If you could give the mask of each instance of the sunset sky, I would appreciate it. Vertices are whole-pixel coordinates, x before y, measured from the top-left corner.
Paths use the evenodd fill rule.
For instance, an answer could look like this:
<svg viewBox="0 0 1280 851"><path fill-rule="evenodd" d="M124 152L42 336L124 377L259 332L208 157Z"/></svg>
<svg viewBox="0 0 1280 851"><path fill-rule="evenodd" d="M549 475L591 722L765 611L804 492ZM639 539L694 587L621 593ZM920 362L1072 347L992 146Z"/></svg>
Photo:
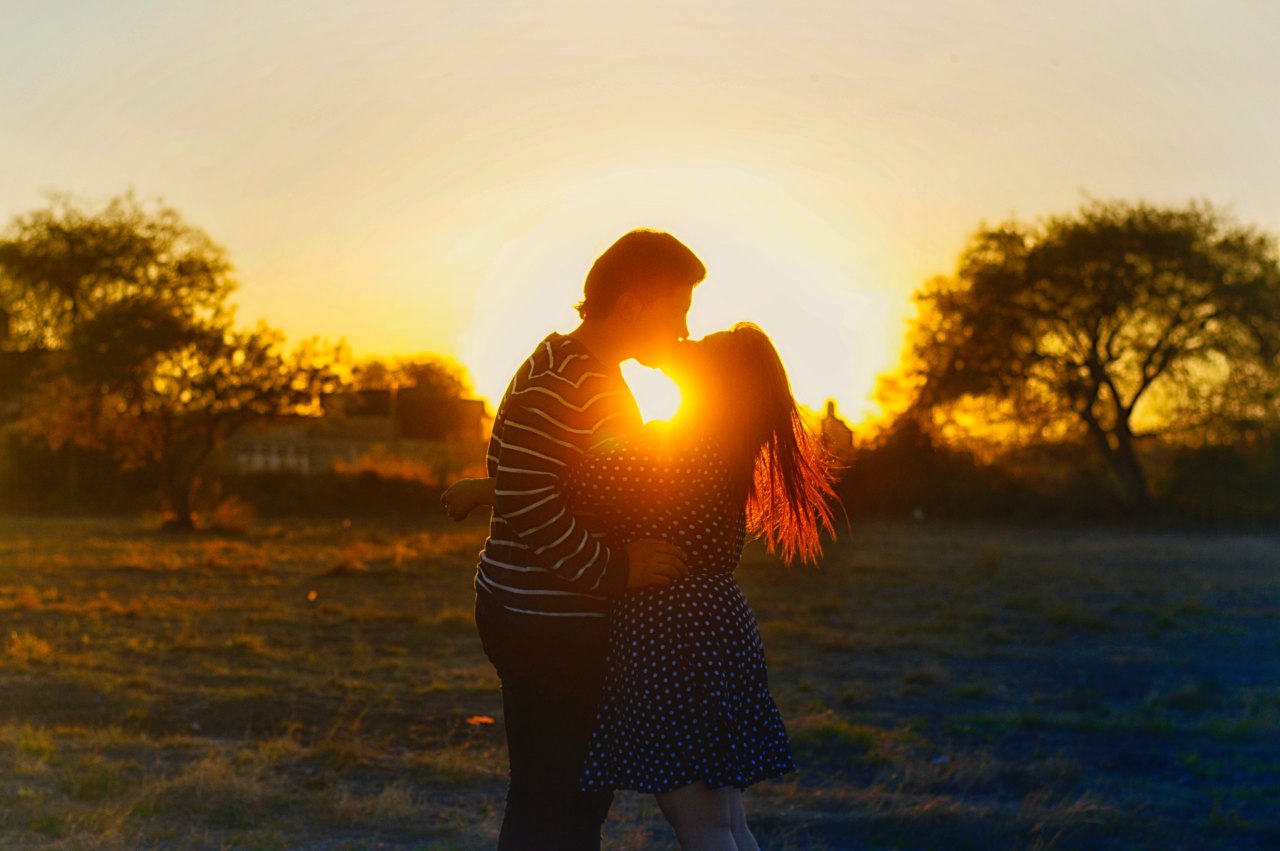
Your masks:
<svg viewBox="0 0 1280 851"><path fill-rule="evenodd" d="M572 329L583 276L595 255L629 227L669 229L697 251L711 270L689 318L695 336L750 318L775 336L802 401L815 407L836 396L849 419L860 419L876 375L896 364L914 289L929 275L950 271L964 238L981 222L1069 211L1087 197L1138 198L1175 205L1197 197L1224 205L1240 219L1280 233L1279 3L1260 2L762 2L686 0L676 3L544 2L0 2L0 219L41 206L49 189L97 202L131 188L143 199L161 197L228 249L237 268L239 321L267 320L294 338L345 337L359 356L442 351L467 365L480 394L495 401L516 364L546 331Z"/></svg>

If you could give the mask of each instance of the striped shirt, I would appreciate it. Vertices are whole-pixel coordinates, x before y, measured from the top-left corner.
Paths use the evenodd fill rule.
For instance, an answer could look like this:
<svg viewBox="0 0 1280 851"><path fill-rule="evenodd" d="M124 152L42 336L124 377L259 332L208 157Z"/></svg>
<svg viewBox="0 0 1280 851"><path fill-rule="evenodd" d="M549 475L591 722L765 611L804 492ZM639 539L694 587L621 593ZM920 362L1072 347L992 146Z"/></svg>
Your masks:
<svg viewBox="0 0 1280 851"><path fill-rule="evenodd" d="M546 618L604 618L612 599L623 592L629 575L625 547L609 547L589 507L569 504L565 485L585 453L641 426L640 412L616 365L605 365L578 341L556 333L548 336L518 370L498 407L487 457L488 475L495 479L495 508L475 579L476 592L509 612Z"/></svg>

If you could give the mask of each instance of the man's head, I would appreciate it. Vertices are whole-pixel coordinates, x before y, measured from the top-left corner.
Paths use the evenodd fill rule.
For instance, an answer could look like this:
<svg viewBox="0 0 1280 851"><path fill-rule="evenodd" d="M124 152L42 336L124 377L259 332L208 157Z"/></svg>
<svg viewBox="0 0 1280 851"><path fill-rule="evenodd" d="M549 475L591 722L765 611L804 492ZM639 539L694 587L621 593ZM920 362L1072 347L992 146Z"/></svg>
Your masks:
<svg viewBox="0 0 1280 851"><path fill-rule="evenodd" d="M625 234L597 258L586 278L583 301L576 306L581 319L606 324L627 354L650 366L660 363L672 344L688 335L686 317L691 301L693 287L704 279L706 272L704 265L689 248L668 233L640 228Z"/></svg>

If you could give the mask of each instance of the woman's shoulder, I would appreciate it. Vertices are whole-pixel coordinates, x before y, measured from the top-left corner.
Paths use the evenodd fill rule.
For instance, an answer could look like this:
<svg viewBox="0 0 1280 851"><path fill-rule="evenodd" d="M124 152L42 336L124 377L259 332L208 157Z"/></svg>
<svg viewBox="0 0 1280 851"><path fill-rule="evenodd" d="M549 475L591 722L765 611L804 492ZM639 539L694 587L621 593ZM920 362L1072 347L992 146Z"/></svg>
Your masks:
<svg viewBox="0 0 1280 851"><path fill-rule="evenodd" d="M684 466L696 464L710 468L721 464L720 454L713 439L703 432L676 427L667 422L653 422L633 431L614 438L592 450L592 454L599 460L644 462L661 466Z"/></svg>
<svg viewBox="0 0 1280 851"><path fill-rule="evenodd" d="M676 427L666 423L656 423L647 428L648 434L645 440L651 457L657 461L683 472L695 474L700 478L718 478L727 468L717 442L712 436L703 431Z"/></svg>

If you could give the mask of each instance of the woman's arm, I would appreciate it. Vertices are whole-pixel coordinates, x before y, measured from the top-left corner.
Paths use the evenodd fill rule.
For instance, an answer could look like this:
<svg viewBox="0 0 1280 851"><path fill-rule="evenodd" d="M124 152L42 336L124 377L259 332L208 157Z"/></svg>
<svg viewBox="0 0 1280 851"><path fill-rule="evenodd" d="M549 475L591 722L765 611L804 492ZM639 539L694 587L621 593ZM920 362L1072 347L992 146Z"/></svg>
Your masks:
<svg viewBox="0 0 1280 851"><path fill-rule="evenodd" d="M495 478L484 478L482 479L462 479L448 488L441 496L441 502L449 516L456 521L464 519L476 508L482 505L492 508L495 503Z"/></svg>

